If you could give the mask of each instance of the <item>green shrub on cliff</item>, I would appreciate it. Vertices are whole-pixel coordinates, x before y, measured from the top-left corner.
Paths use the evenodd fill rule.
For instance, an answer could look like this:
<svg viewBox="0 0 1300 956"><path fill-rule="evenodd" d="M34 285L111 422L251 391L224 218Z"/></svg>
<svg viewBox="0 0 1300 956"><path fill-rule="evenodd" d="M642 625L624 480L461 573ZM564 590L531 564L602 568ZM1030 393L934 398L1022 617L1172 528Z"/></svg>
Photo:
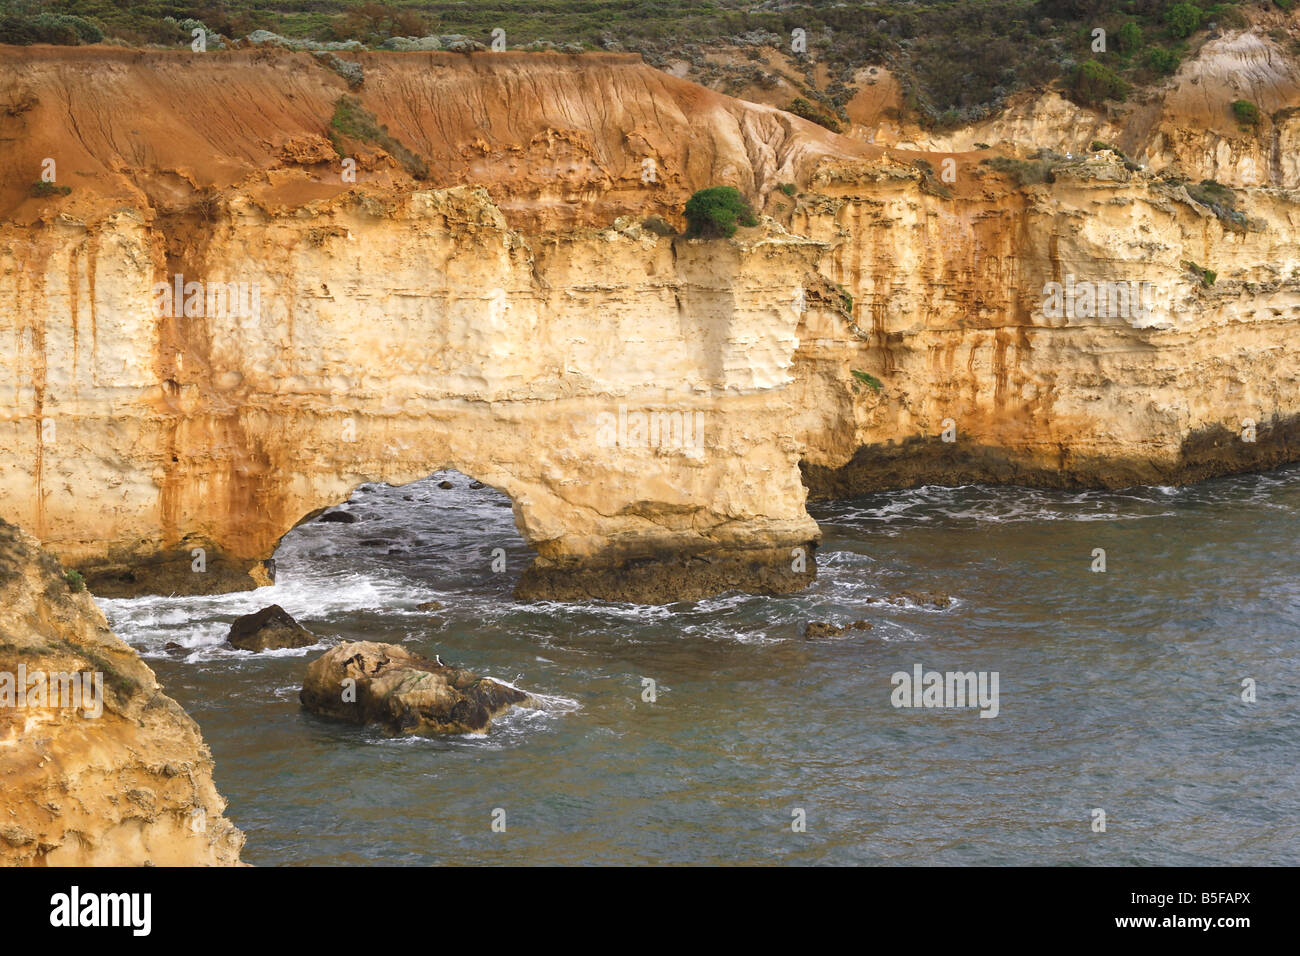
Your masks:
<svg viewBox="0 0 1300 956"><path fill-rule="evenodd" d="M1236 0L1224 0L1224 1L1205 8L1202 19L1203 24L1216 23L1218 29L1243 29L1249 26L1249 22L1247 18L1238 7Z"/></svg>
<svg viewBox="0 0 1300 956"><path fill-rule="evenodd" d="M882 390L882 382L874 376L868 373L853 368L852 373L854 378L871 388L874 391L878 393Z"/></svg>
<svg viewBox="0 0 1300 956"><path fill-rule="evenodd" d="M1178 66L1180 57L1177 51L1163 48L1156 48L1149 51L1146 56L1145 61L1148 68L1159 75L1169 75L1174 73Z"/></svg>
<svg viewBox="0 0 1300 956"><path fill-rule="evenodd" d="M1259 124L1260 116L1258 107L1250 101L1239 99L1230 104L1232 111L1238 122L1245 126L1253 126Z"/></svg>
<svg viewBox="0 0 1300 956"><path fill-rule="evenodd" d="M729 238L736 232L737 226L757 226L757 219L743 196L736 188L728 186L715 186L699 190L685 203L684 214L688 225L687 238Z"/></svg>
<svg viewBox="0 0 1300 956"><path fill-rule="evenodd" d="M33 15L6 13L0 16L0 43L20 45L43 43L58 45L75 45L100 43L105 36L96 24L80 16L44 12Z"/></svg>
<svg viewBox="0 0 1300 956"><path fill-rule="evenodd" d="M1117 35L1119 46L1122 51L1131 53L1140 48L1142 41L1142 32L1140 27L1135 21L1129 21L1122 25Z"/></svg>
<svg viewBox="0 0 1300 956"><path fill-rule="evenodd" d="M29 195L35 198L42 198L54 195L68 195L71 191L71 187L64 185L58 185L54 183L42 180L38 180L29 187Z"/></svg>
<svg viewBox="0 0 1300 956"><path fill-rule="evenodd" d="M1212 179L1207 179L1198 184L1185 184L1187 195L1194 201L1210 208L1227 229L1240 234L1252 230L1262 229L1263 225L1257 220L1250 220L1244 212L1237 208L1237 195L1232 189Z"/></svg>
<svg viewBox="0 0 1300 956"><path fill-rule="evenodd" d="M1189 36L1201 26L1202 12L1200 8L1190 3L1175 3L1164 12L1164 19L1169 28L1172 35L1181 38Z"/></svg>
<svg viewBox="0 0 1300 956"><path fill-rule="evenodd" d="M1095 106L1107 99L1122 100L1126 98L1130 86L1108 67L1095 60L1088 60L1078 66L1071 80L1070 91L1075 101L1086 106Z"/></svg>
<svg viewBox="0 0 1300 956"><path fill-rule="evenodd" d="M842 127L838 120L830 116L803 97L798 97L793 100L787 108L787 111L837 133L841 132Z"/></svg>
<svg viewBox="0 0 1300 956"><path fill-rule="evenodd" d="M837 283L835 287L840 296L843 309L847 316L852 317L854 305L854 299L851 293L842 285Z"/></svg>

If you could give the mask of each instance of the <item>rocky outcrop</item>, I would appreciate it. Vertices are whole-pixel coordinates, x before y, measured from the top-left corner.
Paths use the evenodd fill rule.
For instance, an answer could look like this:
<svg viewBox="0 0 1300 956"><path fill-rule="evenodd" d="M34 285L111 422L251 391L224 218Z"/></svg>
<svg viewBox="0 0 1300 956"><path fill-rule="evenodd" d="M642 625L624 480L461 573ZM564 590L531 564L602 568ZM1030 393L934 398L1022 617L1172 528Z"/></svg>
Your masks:
<svg viewBox="0 0 1300 956"><path fill-rule="evenodd" d="M320 516L316 520L323 523L356 523L359 519L353 514L345 510L328 511Z"/></svg>
<svg viewBox="0 0 1300 956"><path fill-rule="evenodd" d="M872 626L871 622L859 619L844 625L836 625L825 622L808 622L805 627L803 637L808 640L839 637L851 632L871 630Z"/></svg>
<svg viewBox="0 0 1300 956"><path fill-rule="evenodd" d="M316 636L299 624L280 605L272 605L255 612L238 618L232 623L226 642L238 649L257 652L273 649L294 648L309 646L317 642Z"/></svg>
<svg viewBox="0 0 1300 956"><path fill-rule="evenodd" d="M0 865L84 866L95 865L229 865L238 863L244 835L222 816L226 804L213 785L211 757L195 723L161 690L154 675L133 650L113 634L88 593L30 536L0 519L0 789L6 795L0 821Z"/></svg>
<svg viewBox="0 0 1300 956"><path fill-rule="evenodd" d="M513 687L412 653L397 645L368 642L348 642L335 647L309 664L300 698L302 705L313 713L354 723L376 725L396 735L487 733L492 721L515 705L529 703L529 695Z"/></svg>
<svg viewBox="0 0 1300 956"><path fill-rule="evenodd" d="M954 604L952 596L944 592L932 591L921 591L908 589L886 597L873 597L867 599L867 603L886 603L898 606L911 605L915 607L936 610L946 609Z"/></svg>
<svg viewBox="0 0 1300 956"><path fill-rule="evenodd" d="M364 104L429 165L429 181L415 181L378 147L358 156L358 182L348 183L312 149L281 149L323 135L344 80L290 51L185 57L80 49L21 51L0 64L0 88L32 91L0 116L0 133L16 144L0 158L0 185L16 182L66 135L59 168L84 171L71 195L37 200L0 186L0 345L17 360L0 369L0 513L33 529L100 594L219 592L269 583L279 539L368 481L404 483L453 467L510 496L518 529L537 557L519 578L522 597L675 601L735 588L785 594L810 582L819 535L805 499L926 483L986 481L1072 486L1174 483L1300 458L1300 206L1287 190L1251 187L1237 195L1246 223L1225 221L1179 186L1103 152L1058 168L1054 182L1025 187L971 155L889 154L764 107L727 99L619 56L365 54ZM719 181L739 184L770 214L729 241L695 241L637 224L654 213L674 220L691 189ZM1047 288L1080 283L1134 289L1133 313L1047 309ZM201 114L241 118L201 142ZM67 129L85 111L106 119Z"/></svg>

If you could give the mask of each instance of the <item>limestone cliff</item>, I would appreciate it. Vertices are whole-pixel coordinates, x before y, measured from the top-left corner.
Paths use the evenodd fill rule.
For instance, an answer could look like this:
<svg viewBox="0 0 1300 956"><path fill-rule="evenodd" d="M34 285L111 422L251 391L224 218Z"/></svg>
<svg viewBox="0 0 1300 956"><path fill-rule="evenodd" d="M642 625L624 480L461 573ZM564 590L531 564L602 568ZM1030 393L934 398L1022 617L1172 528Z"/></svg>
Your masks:
<svg viewBox="0 0 1300 956"><path fill-rule="evenodd" d="M35 178L43 155L55 156L67 196L0 192L0 346L0 514L35 530L100 593L219 591L267 582L280 536L365 481L406 482L452 466L511 495L520 532L539 554L520 585L525 596L677 600L737 587L779 594L807 584L818 534L805 498L928 481L1011 481L1079 485L1181 481L1298 458L1300 274L1295 194L1269 185L1237 194L1246 224L1226 220L1180 185L1104 152L1057 168L1054 182L1023 188L972 153L927 156L872 147L765 107L731 100L618 56L365 54L361 100L427 167L418 181L382 148L354 144L358 181L348 181L325 134L345 81L300 53L169 54L31 49L0 64L0 133L17 145L0 159L4 184ZM720 181L737 184L769 215L730 241L689 240L638 224L652 212L674 218L691 190ZM1045 289L1081 283L1138 294L1134 312L1045 309Z"/></svg>
<svg viewBox="0 0 1300 956"><path fill-rule="evenodd" d="M153 673L127 645L113 635L88 592L70 585L57 561L24 532L0 519L0 786L6 797L0 816L0 865L228 865L237 863L244 835L222 816L225 804L212 783L212 760L194 722L159 686Z"/></svg>
<svg viewBox="0 0 1300 956"><path fill-rule="evenodd" d="M1117 156L1107 152L1057 168L1054 182L1008 193L1001 176L969 156L958 164L959 193L950 198L933 195L916 169L898 164L826 166L814 179L816 195L800 206L795 228L829 247L821 266L828 277L852 292L851 316L865 341L802 340L809 369L807 477L815 495L838 495L926 482L990 481L1063 486L1113 486L1184 482L1230 471L1271 466L1300 456L1300 355L1293 334L1300 316L1300 251L1295 240L1300 214L1294 193L1272 189L1245 190L1250 229L1225 222L1189 196L1185 187L1125 167ZM1052 315L1044 289L1067 280L1133 296L1129 312L1113 308ZM844 385L851 364L882 382L879 394L864 387L851 397ZM1213 285L1192 264L1217 272Z"/></svg>

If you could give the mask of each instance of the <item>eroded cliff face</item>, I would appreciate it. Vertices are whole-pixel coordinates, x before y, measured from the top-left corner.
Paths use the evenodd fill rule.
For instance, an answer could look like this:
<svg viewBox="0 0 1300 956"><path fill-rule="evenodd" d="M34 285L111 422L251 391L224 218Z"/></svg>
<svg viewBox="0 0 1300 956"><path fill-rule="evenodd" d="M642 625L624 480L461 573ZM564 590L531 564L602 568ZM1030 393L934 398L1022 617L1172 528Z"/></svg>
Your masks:
<svg viewBox="0 0 1300 956"><path fill-rule="evenodd" d="M697 189L724 181L762 198L822 156L874 155L879 152L772 107L731 98L650 68L633 54L349 53L366 78L357 91L309 54L269 48L197 55L184 51L138 51L93 47L5 47L0 55L0 134L5 140L0 210L6 220L30 223L49 217L49 205L28 196L46 158L57 160L58 182L73 187L58 212L82 220L99 219L108 203L170 215L204 215L218 194L236 188L268 207L290 208L352 190L328 138L338 98L351 95L427 166L422 188L482 185L512 226L531 232L609 225L618 215L658 213L678 223L685 200ZM415 186L399 164L380 149L353 142L357 184Z"/></svg>
<svg viewBox="0 0 1300 956"><path fill-rule="evenodd" d="M793 383L798 321L793 296L821 252L818 243L772 230L745 243L664 240L638 228L531 238L510 229L483 190L459 189L380 196L359 191L276 216L245 198L233 198L198 253L167 260L162 235L134 212L114 213L93 228L59 224L42 234L41 257L68 265L43 271L44 281L7 290L16 306L5 385L25 408L4 425L13 454L0 480L10 512L59 545L64 558L86 568L96 593L129 593L144 579L181 590L219 590L269 581L267 560L284 532L367 480L405 483L452 466L510 494L521 531L540 556L525 584L530 591L663 595L663 586L623 580L615 593L580 575L578 564L606 566L671 555L674 561L790 565L789 549L810 545L818 531L804 511L797 439L771 395ZM260 291L257 312L156 317L153 286L172 270L220 289L233 282ZM777 591L806 584L807 571L760 571ZM678 587L690 594L731 582L681 571ZM14 244L0 271L19 278L28 249ZM90 334L60 316L95 315ZM637 427L650 413L667 416L659 429Z"/></svg>
<svg viewBox="0 0 1300 956"><path fill-rule="evenodd" d="M1300 455L1300 360L1294 335L1300 316L1300 212L1293 193L1267 188L1244 193L1252 228L1239 231L1190 198L1184 188L1129 169L1109 152L1056 170L1056 181L1006 196L998 174L968 158L958 167L964 190L949 200L926 192L916 171L901 165L828 165L814 179L815 194L797 211L796 230L829 246L820 268L853 293L852 317L865 342L805 341L800 354L807 357L820 422L807 427L806 474L814 494L825 496L925 483L988 481L1064 486L1113 486L1184 482L1230 471L1272 466ZM1052 310L1050 283L1096 286L1098 307ZM882 381L880 393L864 388L850 401L844 390L848 362ZM1218 272L1212 286L1189 263Z"/></svg>
<svg viewBox="0 0 1300 956"><path fill-rule="evenodd" d="M0 865L88 866L93 865L237 865L244 835L221 815L226 805L212 783L212 760L194 722L159 686L154 675L133 650L113 634L88 592L72 590L58 562L27 534L0 519L0 786L7 797L0 823Z"/></svg>
<svg viewBox="0 0 1300 956"><path fill-rule="evenodd" d="M35 118L68 124L75 146L58 161L71 195L41 199L4 194L10 220L0 227L0 376L0 514L35 530L100 593L215 591L267 583L280 536L365 481L406 482L452 466L510 494L521 533L539 555L519 586L525 596L676 600L738 587L779 594L810 581L817 534L805 498L917 483L979 480L1081 485L1183 481L1297 458L1299 273L1295 194L1261 187L1240 194L1250 225L1227 224L1177 186L1105 153L1057 170L1055 183L1022 189L971 154L889 154L768 109L726 99L619 57L594 57L589 81L574 58L545 55L368 54L362 99L430 165L430 181L414 181L381 150L358 153L358 182L346 182L323 133L343 80L296 54L232 54L194 60L111 51L77 52L68 71L34 50L7 88L31 93L0 121L19 148L4 157L9 182L54 147ZM684 240L637 224L714 181L742 186L771 216L729 241ZM1049 283L1132 287L1129 311L1044 308ZM182 124L173 143L147 131L143 100ZM97 126L79 119L86 98L109 113ZM185 127L226 110L248 121ZM242 308L211 297L231 284ZM651 157L658 181L638 176Z"/></svg>

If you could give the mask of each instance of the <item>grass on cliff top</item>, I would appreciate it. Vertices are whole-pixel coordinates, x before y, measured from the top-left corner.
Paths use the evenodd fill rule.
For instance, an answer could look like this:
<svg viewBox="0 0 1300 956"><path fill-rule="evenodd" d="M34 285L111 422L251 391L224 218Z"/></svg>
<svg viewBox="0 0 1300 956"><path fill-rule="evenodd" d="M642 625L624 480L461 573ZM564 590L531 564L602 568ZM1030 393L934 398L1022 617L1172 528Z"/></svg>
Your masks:
<svg viewBox="0 0 1300 956"><path fill-rule="evenodd" d="M832 79L809 112L832 123L846 120L845 106L852 92L845 82L858 67L886 65L900 78L908 111L927 126L948 127L976 120L999 108L1014 91L1059 81L1070 95L1091 105L1172 73L1193 42L1212 21L1221 29L1246 23L1237 1L1192 3L1155 0L897 0L873 5L807 0L765 10L750 0L591 0L393 0L384 4L359 0L205 0L193 3L152 0L0 0L0 34L5 16L16 17L12 30L41 13L80 17L107 36L131 43L189 44L189 33L176 22L192 17L219 34L239 38L256 29L316 40L358 40L373 47L389 37L455 33L488 43L492 30L503 29L510 47L539 40L642 52L654 66L683 58L702 68L704 55L720 44L756 56L764 43L789 51L792 30L805 30L809 58L803 61L806 80L811 78L813 61L829 68ZM1106 50L1095 49L1097 27L1106 30ZM93 42L73 27L74 42ZM6 42L34 42L18 36Z"/></svg>

